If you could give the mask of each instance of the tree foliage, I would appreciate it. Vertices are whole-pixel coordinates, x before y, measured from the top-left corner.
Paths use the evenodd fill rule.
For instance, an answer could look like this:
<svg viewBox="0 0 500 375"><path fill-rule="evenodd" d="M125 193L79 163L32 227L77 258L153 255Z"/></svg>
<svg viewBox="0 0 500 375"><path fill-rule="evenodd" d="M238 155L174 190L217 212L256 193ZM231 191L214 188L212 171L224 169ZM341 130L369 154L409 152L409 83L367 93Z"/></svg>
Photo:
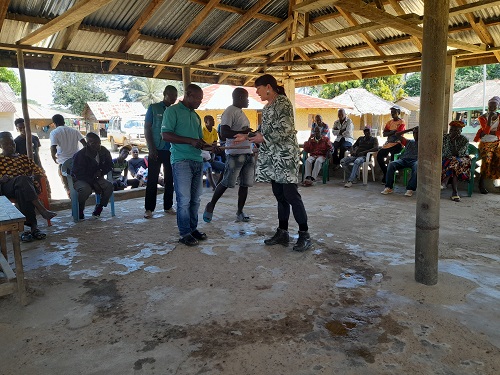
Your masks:
<svg viewBox="0 0 500 375"><path fill-rule="evenodd" d="M53 92L53 102L68 108L75 114L81 115L85 106L88 101L108 101L108 97L106 93L102 88L109 79L105 76L101 75L81 73L61 72L53 72L52 79L54 85Z"/></svg>
<svg viewBox="0 0 500 375"><path fill-rule="evenodd" d="M133 77L123 84L122 88L123 94L122 100L133 102L134 101L140 101L146 108L151 104L163 100L163 94L164 88L168 85L172 85L177 88L179 97L183 92L183 87L181 82L177 81L140 77Z"/></svg>
<svg viewBox="0 0 500 375"><path fill-rule="evenodd" d="M5 82L9 84L9 85L16 95L19 95L21 92L21 83L16 73L12 70L5 67L0 67L0 82Z"/></svg>
<svg viewBox="0 0 500 375"><path fill-rule="evenodd" d="M323 85L319 97L327 99L333 98L352 88L362 87L388 101L395 101L405 96L405 93L402 87L404 83L401 75L394 75L390 76L349 81Z"/></svg>

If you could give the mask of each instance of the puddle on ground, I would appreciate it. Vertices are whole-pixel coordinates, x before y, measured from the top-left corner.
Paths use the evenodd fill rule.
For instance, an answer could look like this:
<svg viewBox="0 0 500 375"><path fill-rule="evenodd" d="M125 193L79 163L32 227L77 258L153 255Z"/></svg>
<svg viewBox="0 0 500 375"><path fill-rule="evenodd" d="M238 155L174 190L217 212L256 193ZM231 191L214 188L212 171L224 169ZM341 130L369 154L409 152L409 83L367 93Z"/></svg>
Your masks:
<svg viewBox="0 0 500 375"><path fill-rule="evenodd" d="M349 332L357 326L357 323L348 321L343 322L338 320L334 320L326 323L325 326L327 328L331 335L336 336L344 336L342 337L348 336Z"/></svg>
<svg viewBox="0 0 500 375"><path fill-rule="evenodd" d="M67 239L68 243L50 242L50 250L57 249L56 251L48 251L48 249L45 245L39 246L34 250L32 250L30 256L23 260L24 264L23 267L25 271L33 270L42 267L48 267L56 265L65 266L70 266L73 262L73 258L82 255L76 250L79 245L77 238L69 237Z"/></svg>
<svg viewBox="0 0 500 375"><path fill-rule="evenodd" d="M348 270L345 272L340 274L339 280L335 285L336 287L343 288L356 288L358 287L366 284L366 278L352 270Z"/></svg>
<svg viewBox="0 0 500 375"><path fill-rule="evenodd" d="M213 250L213 246L211 245L203 245L200 251L203 254L211 256L215 256L217 255Z"/></svg>

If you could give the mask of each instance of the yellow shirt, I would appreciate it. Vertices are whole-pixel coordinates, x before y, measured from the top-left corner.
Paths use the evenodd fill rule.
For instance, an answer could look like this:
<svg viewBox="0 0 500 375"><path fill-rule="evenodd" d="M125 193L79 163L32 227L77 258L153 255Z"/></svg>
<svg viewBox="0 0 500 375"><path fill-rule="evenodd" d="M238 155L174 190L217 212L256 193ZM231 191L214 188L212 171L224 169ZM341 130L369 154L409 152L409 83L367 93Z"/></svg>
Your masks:
<svg viewBox="0 0 500 375"><path fill-rule="evenodd" d="M211 133L204 125L202 128L203 135L203 139L206 143L211 144L212 144L218 140L218 134L215 127L213 127Z"/></svg>

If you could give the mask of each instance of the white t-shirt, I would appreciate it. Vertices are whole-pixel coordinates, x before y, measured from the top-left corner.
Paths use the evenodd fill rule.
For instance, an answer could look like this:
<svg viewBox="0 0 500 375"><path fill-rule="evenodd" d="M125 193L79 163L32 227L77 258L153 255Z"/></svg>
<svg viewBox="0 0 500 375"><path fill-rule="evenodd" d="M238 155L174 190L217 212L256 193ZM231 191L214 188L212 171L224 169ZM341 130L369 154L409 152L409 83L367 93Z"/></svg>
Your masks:
<svg viewBox="0 0 500 375"><path fill-rule="evenodd" d="M57 145L57 151L56 156L58 164L63 164L67 160L73 157L74 154L79 151L80 147L80 140L84 138L81 133L77 130L73 128L66 126L59 126L50 133L50 140L51 146Z"/></svg>
<svg viewBox="0 0 500 375"><path fill-rule="evenodd" d="M231 105L224 111L221 117L221 126L228 125L232 131L242 131L248 129L250 126L250 121L244 113L241 108ZM249 148L241 149L225 149L226 154L252 154L252 147L251 142L245 141L237 144L240 146L246 146ZM234 145L234 139L228 138L226 140L225 147Z"/></svg>
<svg viewBox="0 0 500 375"><path fill-rule="evenodd" d="M482 143L483 142L496 142L498 139L496 135L486 134L481 138ZM491 131L495 132L498 128L499 124L499 120L500 114L496 119L491 122L490 133Z"/></svg>

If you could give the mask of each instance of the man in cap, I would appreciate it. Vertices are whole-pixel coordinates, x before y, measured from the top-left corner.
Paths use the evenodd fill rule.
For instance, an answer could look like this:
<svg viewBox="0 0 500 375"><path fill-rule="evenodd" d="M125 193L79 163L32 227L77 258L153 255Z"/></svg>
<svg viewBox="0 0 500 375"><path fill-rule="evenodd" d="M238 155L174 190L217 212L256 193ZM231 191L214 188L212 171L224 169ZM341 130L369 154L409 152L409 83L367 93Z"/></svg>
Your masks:
<svg viewBox="0 0 500 375"><path fill-rule="evenodd" d="M404 121L400 116L401 110L397 105L390 108L392 119L386 123L383 132L383 136L388 138L387 140L377 154L377 162L383 173L382 183L386 184L386 178L387 170L386 159L390 153L390 160L394 160L394 155L402 151L401 138L395 133L402 132L406 129L406 125Z"/></svg>

